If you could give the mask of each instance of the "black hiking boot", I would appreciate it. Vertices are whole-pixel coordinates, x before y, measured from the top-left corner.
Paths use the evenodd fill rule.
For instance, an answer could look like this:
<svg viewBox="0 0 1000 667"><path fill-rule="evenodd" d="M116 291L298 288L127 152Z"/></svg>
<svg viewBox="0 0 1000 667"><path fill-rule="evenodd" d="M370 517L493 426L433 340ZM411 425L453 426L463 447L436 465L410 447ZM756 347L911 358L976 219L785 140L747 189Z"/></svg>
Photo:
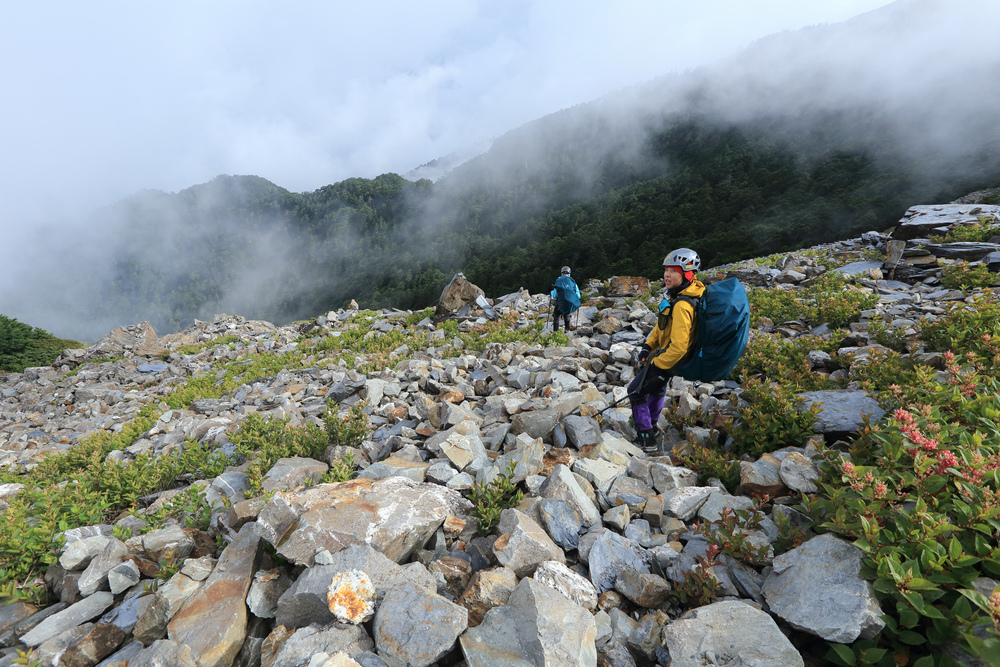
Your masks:
<svg viewBox="0 0 1000 667"><path fill-rule="evenodd" d="M637 445L648 455L656 456L660 455L659 443L657 441L657 436L656 429L647 429L638 431Z"/></svg>

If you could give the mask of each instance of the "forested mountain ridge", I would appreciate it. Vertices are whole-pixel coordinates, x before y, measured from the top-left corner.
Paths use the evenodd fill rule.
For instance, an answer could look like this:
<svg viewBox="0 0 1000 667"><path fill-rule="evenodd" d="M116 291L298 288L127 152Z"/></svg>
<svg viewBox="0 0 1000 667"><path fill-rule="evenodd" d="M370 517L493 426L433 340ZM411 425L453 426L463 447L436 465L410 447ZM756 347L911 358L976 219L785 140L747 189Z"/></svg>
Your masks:
<svg viewBox="0 0 1000 667"><path fill-rule="evenodd" d="M463 166L439 182L410 182L392 173L369 179L351 178L308 193L292 193L258 177L221 177L173 195L141 194L106 211L115 226L113 272L106 282L94 284L107 315L130 313L123 321L151 319L158 330L169 331L222 311L248 312L252 316L283 321L342 306L353 298L364 306L414 308L433 301L451 274L461 270L489 293L506 293L521 287L541 292L563 264L573 265L576 275L655 274L665 252L676 246L696 247L709 265L801 247L895 224L911 201L943 201L1000 181L1000 170L991 165L942 179L921 178L907 163L880 160L879 145L891 142L888 128L860 143L819 146L811 136L789 132L776 118L743 125L719 125L705 117L671 118L645 136L643 144L628 162L607 153L584 174L585 148L571 140L555 144L518 171L493 169L504 158L505 144ZM816 119L832 133L857 122L862 111ZM150 256L149 247L162 247L164 230L171 230L168 250Z"/></svg>

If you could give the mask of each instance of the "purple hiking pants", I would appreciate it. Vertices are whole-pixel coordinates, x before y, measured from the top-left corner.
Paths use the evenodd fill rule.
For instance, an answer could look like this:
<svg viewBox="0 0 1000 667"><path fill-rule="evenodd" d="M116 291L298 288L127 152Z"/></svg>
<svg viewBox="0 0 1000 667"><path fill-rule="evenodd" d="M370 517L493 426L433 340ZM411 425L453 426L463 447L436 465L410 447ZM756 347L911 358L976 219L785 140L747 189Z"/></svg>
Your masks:
<svg viewBox="0 0 1000 667"><path fill-rule="evenodd" d="M632 411L633 420L636 428L640 430L649 430L655 427L664 403L668 378L662 377L652 368L646 373L644 378L640 375L633 379L627 389Z"/></svg>

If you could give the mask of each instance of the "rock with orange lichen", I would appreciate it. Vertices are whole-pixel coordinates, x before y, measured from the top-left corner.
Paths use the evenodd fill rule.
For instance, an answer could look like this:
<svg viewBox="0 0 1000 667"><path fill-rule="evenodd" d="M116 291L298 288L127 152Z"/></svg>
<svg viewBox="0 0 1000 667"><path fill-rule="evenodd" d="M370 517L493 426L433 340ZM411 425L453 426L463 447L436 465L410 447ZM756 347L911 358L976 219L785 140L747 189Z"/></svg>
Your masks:
<svg viewBox="0 0 1000 667"><path fill-rule="evenodd" d="M371 619L375 611L375 605L376 593L374 585L368 575L358 569L335 574L327 590L327 601L329 610L338 621L348 623L358 624Z"/></svg>

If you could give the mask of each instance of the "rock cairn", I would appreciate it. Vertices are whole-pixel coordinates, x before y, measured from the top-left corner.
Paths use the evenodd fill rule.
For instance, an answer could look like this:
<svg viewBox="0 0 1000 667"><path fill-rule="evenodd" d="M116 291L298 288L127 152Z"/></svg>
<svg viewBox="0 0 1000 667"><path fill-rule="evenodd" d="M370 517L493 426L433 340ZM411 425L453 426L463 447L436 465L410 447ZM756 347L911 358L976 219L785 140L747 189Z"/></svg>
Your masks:
<svg viewBox="0 0 1000 667"><path fill-rule="evenodd" d="M393 350L393 367L366 376L314 354L305 367L253 379L218 399L197 400L185 409L170 410L161 402L169 391L220 362L298 350L301 340L340 336L355 310L330 312L311 322L282 326L225 315L162 338L146 324L117 330L92 348L67 351L55 365L0 377L0 464L19 471L69 449L95 430L118 431L148 403L162 406L157 424L113 456L124 462L146 453L165 454L194 441L233 453L230 437L251 414L315 424L331 399L344 410L363 401L372 432L352 454L360 465L355 480L332 484L314 483L345 451L329 451L326 459L282 458L265 476L266 495L247 499L247 466L233 465L217 478L197 481L217 505L207 533L174 523L121 541L110 524L65 530L65 546L44 577L57 602L43 609L22 601L0 608L0 667L28 648L43 665L248 667L598 665L805 665L797 647L817 638L847 643L879 634L882 613L869 584L858 576L861 553L833 535L816 536L756 570L722 555L713 570L722 587L717 602L685 612L671 602L671 593L709 548L692 526L753 505L750 494L775 496L772 512L748 538L767 550L778 537L777 514L796 521L796 495L815 491L817 445L855 432L863 414L882 415L874 401L857 387L802 395L803 404L823 403L814 438L741 464L741 485L734 496L714 479L702 487L695 472L675 464L668 451L721 438L713 426L674 429L662 419L665 455L649 457L633 444L627 403L594 416L623 396L634 371L635 350L655 322L649 303L626 296L598 297L590 284L567 346L496 342L473 354L429 317L410 326L428 333L429 348ZM878 345L869 340L866 323L877 318L912 339L922 318L937 318L946 304L971 295L940 287L938 260L956 256L948 245L924 243L911 230L961 222L915 206L892 238L875 233L813 250L857 260L837 269L880 298L846 334L795 322L764 322L753 335L795 337L810 334L843 339L840 359L861 364ZM457 318L463 331L504 316L516 327L529 326L546 312L548 295L518 292L492 300L460 280L441 316ZM750 285L796 290L824 271L811 255L791 252L771 267L749 262L720 269ZM741 388L731 381L700 385L673 378L666 399L682 415L731 416ZM487 484L509 468L527 495L519 506L504 510L494 531L480 536L468 496L475 483ZM381 310L367 328L374 338L404 328L407 312ZM144 499L149 507L117 522L131 530L177 490ZM156 562L170 552L179 570L157 588L150 585ZM808 357L816 372L827 373L828 356L818 351ZM233 341L186 354L181 349L223 337ZM0 487L0 508L19 491L18 484ZM891 255L887 261L864 259L873 246ZM615 293L635 293L634 281L618 281ZM995 251L981 243L972 260Z"/></svg>

